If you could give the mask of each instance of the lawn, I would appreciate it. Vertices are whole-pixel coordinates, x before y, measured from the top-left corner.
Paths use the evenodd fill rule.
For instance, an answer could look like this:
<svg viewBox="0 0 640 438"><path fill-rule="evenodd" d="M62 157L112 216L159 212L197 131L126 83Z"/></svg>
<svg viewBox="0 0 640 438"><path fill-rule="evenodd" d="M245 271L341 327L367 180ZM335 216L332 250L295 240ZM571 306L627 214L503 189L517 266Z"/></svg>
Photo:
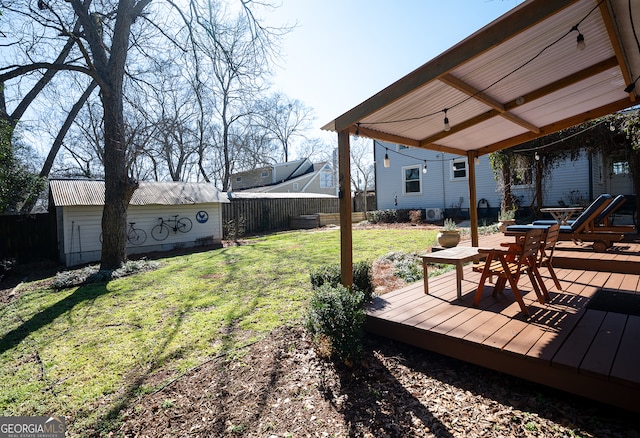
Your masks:
<svg viewBox="0 0 640 438"><path fill-rule="evenodd" d="M242 356L244 346L259 339L276 327L300 323L310 294L309 273L321 265L339 263L339 230L325 230L286 232L246 239L246 244L187 255L162 259L158 269L110 281L57 291L51 288L51 280L21 284L19 298L0 308L0 415L64 415L70 425L67 436L81 436L88 430L108 431L118 424L120 412L139 396L153 391L164 383L217 355ZM373 260L391 251L420 252L433 245L437 231L420 228L398 229L353 229L353 261Z"/></svg>

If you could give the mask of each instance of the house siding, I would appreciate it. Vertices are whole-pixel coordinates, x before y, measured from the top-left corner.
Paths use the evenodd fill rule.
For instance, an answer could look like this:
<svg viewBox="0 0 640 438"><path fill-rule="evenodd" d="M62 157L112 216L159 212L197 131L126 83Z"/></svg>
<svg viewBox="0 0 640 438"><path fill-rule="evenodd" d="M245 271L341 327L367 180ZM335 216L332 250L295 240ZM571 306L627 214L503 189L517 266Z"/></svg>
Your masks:
<svg viewBox="0 0 640 438"><path fill-rule="evenodd" d="M376 191L378 202L378 209L413 209L436 208L444 209L458 206L462 200L460 207L469 209L468 162L467 165L467 178L452 181L451 169L453 160L463 158L457 155L416 148L410 148L399 150L397 145L389 143L376 142L374 147L376 174ZM475 168L476 174L477 200L486 199L491 207L499 207L501 194L496 191L496 183L487 157L480 157L480 162ZM421 194L405 193L403 189L403 173L402 169L411 166L416 166L420 167ZM383 166L383 160L387 146L391 165L388 169ZM427 173L421 172L426 159Z"/></svg>
<svg viewBox="0 0 640 438"><path fill-rule="evenodd" d="M192 247L220 243L222 238L221 207L219 203L202 203L186 205L159 205L129 206L127 221L135 223L135 228L144 230L147 234L146 241L140 245L132 245L127 242L127 254L136 254L170 250L183 247ZM61 260L68 266L98 261L101 257L101 245L100 238L101 232L102 206L66 206L56 208L58 219L58 236L63 236L58 244ZM170 232L168 237L162 241L157 241L151 236L151 231L159 222L158 217L168 219L177 214L180 217L187 217L192 220L193 227L188 233L179 233ZM207 212L208 219L205 223L201 223L196 220L196 214L201 211Z"/></svg>
<svg viewBox="0 0 640 438"><path fill-rule="evenodd" d="M469 208L469 191L467 179L455 181L451 179L452 160L461 158L460 156L416 148L399 149L398 145L375 141L374 148L378 209L451 208L462 201L461 208ZM543 206L558 206L560 200L568 205L579 200L584 203L588 203L603 193L610 193L610 167L599 154L591 156L585 150L575 160L567 159L559 160L548 174L544 176L543 187ZM476 166L476 194L478 203L486 200L491 208L499 208L502 200L501 184L496 181L488 157L483 155ZM402 169L408 166L424 166L425 160L428 168L426 174L420 172L422 189L420 194L404 194L403 189L403 176ZM524 207L530 206L534 197L535 185L513 186L512 193ZM383 161L387 149L391 164L389 168L384 168ZM629 182L627 192L633 194L633 188ZM620 194L614 189L612 195Z"/></svg>

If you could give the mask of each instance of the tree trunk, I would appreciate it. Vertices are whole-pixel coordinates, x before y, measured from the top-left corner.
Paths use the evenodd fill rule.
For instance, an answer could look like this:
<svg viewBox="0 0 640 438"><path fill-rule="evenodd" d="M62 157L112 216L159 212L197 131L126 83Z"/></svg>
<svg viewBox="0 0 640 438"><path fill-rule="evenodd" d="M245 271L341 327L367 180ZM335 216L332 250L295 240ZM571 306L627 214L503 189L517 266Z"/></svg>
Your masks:
<svg viewBox="0 0 640 438"><path fill-rule="evenodd" d="M102 97L104 110L105 144L104 159L105 181L105 201L102 219L102 233L103 237L102 250L101 269L110 270L120 268L126 261L126 244L127 212L129 201L138 185L137 181L129 178L125 164L126 160L125 154L126 150L122 105L122 99L115 98L109 93L103 93Z"/></svg>

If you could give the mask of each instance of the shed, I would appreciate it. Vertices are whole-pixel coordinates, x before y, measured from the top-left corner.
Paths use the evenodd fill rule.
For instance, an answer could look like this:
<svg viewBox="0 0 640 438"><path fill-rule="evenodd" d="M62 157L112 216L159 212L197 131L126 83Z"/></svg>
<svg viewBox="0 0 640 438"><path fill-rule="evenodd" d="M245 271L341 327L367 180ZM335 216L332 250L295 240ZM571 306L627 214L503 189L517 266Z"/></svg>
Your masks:
<svg viewBox="0 0 640 438"><path fill-rule="evenodd" d="M229 203L228 197L210 183L164 182L140 182L138 189L134 192L128 208L127 251L128 255L220 244L222 239L222 212L221 203ZM58 249L60 260L68 266L99 261L101 257L101 226L105 187L104 181L86 180L50 180L50 204L56 215Z"/></svg>

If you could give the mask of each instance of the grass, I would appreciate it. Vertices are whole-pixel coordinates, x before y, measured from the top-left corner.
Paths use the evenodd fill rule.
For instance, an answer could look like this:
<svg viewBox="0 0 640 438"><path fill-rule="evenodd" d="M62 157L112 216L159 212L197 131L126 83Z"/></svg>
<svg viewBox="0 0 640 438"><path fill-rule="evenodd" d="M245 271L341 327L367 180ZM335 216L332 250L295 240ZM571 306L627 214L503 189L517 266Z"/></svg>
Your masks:
<svg viewBox="0 0 640 438"><path fill-rule="evenodd" d="M189 369L216 355L242 356L242 346L261 338L278 326L300 323L310 293L309 272L322 265L336 263L340 260L339 230L286 232L248 239L247 245L164 259L159 269L109 281L57 291L45 286L52 282L26 283L20 298L0 308L0 415L65 415L70 426L67 436L78 436L109 431L117 426L120 412L141 396L154 390ZM437 232L417 229L361 230L353 231L353 261L373 260L391 251L420 252L433 245Z"/></svg>

